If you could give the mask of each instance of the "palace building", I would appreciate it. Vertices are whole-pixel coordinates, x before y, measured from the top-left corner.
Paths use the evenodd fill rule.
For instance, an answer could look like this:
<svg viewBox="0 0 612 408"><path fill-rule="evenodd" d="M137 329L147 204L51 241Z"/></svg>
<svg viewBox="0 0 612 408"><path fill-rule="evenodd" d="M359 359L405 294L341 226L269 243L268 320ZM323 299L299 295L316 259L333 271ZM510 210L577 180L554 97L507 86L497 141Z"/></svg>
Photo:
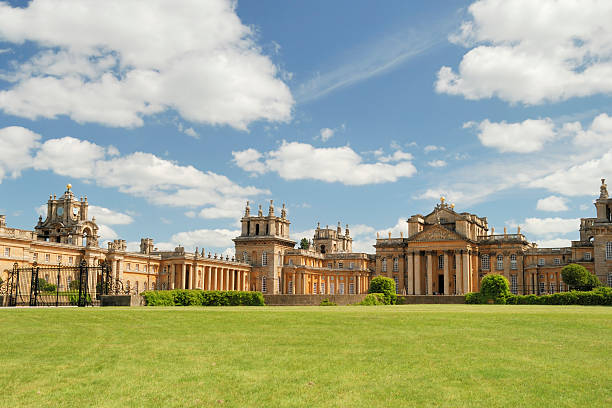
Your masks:
<svg viewBox="0 0 612 408"><path fill-rule="evenodd" d="M612 286L612 202L603 178L599 197L595 202L596 218L582 218L579 226L580 239L563 248L541 248L526 239L519 229L514 233L495 234L485 218L468 212L458 212L442 198L428 215L416 214L407 220L406 236L402 231L399 237L376 237L373 254L353 252L349 226L333 228L317 226L312 240L307 247L296 248L296 242L290 238L290 224L284 204L278 217L272 200L265 215L260 204L256 215L252 215L248 201L241 222L241 234L234 239L236 256L230 258L197 250L188 253L181 246L169 251L157 250L151 238L142 238L139 252L128 251L126 240L115 240L99 247L98 227L95 218L88 219L88 197L77 199L69 186L61 197L49 196L46 220L40 217L33 231L6 227L6 216L0 214L0 276L5 281L13 265L26 268L35 264L43 266L77 265L83 261L92 266L106 261L112 271L112 277L136 293L146 290L187 289L222 290L255 290L270 294L365 294L373 276L386 276L395 280L398 293L408 295L459 295L479 290L479 284L483 276L490 273L501 273L509 280L512 292L519 294L544 294L566 290L560 274L562 267L570 263L579 263L596 275L602 283ZM77 277L67 277L64 286Z"/></svg>

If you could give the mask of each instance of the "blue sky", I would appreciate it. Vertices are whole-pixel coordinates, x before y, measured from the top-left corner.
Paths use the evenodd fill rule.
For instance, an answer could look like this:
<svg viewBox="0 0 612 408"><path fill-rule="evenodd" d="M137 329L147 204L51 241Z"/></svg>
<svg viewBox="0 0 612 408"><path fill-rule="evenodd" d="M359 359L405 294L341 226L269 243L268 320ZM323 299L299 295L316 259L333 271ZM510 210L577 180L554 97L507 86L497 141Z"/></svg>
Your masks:
<svg viewBox="0 0 612 408"><path fill-rule="evenodd" d="M406 232L405 220L414 213L427 214L444 194L459 210L486 216L497 232L520 225L530 240L545 246L563 246L578 238L579 218L594 216L592 202L599 190L600 179L612 174L612 5L608 2L494 0L413 2L387 0L383 7L366 1L232 2L224 0L169 2L37 1L0 3L0 213L6 213L10 226L31 229L49 194L61 194L69 182L77 195L87 195L105 240L121 238L133 243L150 236L162 247L181 245L221 252L230 250L246 200L267 210L268 199L287 204L295 238L310 237L318 221L323 225L350 224L357 250L371 251L377 231Z"/></svg>

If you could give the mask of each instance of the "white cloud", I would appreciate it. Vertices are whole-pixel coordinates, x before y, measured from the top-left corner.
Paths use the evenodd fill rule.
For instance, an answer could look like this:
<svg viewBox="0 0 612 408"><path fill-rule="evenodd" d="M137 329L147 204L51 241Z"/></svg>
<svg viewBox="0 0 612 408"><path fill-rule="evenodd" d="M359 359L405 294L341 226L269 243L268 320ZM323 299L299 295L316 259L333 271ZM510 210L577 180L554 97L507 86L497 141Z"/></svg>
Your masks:
<svg viewBox="0 0 612 408"><path fill-rule="evenodd" d="M446 150L444 146L428 145L424 147L424 151L425 153L429 153L435 151L444 151Z"/></svg>
<svg viewBox="0 0 612 408"><path fill-rule="evenodd" d="M484 146L494 148L501 152L515 152L526 153L538 151L543 147L544 143L554 140L557 136L552 120L547 118L535 120L530 119L517 123L508 123L504 121L498 123L492 122L486 119L479 123L471 122L464 123L464 128L470 127L474 127L478 129L478 138Z"/></svg>
<svg viewBox="0 0 612 408"><path fill-rule="evenodd" d="M320 138L322 142L325 142L334 136L335 130L328 128L324 128L320 130L319 138Z"/></svg>
<svg viewBox="0 0 612 408"><path fill-rule="evenodd" d="M119 153L87 141L67 137L58 139L50 139L41 145L37 141L40 136L22 128L0 128L0 146L5 145L8 151L14 153L20 170L31 166L39 170L50 170L57 174L94 182L103 187L117 188L121 192L146 199L153 204L177 207L200 207L200 215L206 218L240 217L241 205L250 197L270 192L258 188L240 186L224 176L209 171L205 172L189 165L185 166L156 156L150 153L138 152L121 156ZM111 217L110 213L101 213L102 216ZM30 159L35 152L36 160ZM6 167L10 170L16 171L14 167ZM23 134L23 143L18 142ZM126 222L128 216L121 218Z"/></svg>
<svg viewBox="0 0 612 408"><path fill-rule="evenodd" d="M410 153L404 152L400 150L396 150L393 154L386 156L380 157L379 160L384 163L393 162L408 161L413 159L413 155Z"/></svg>
<svg viewBox="0 0 612 408"><path fill-rule="evenodd" d="M104 224L97 224L99 229L98 230L98 234L100 241L104 242L109 241L111 241L118 238L117 234L113 229L108 226Z"/></svg>
<svg viewBox="0 0 612 408"><path fill-rule="evenodd" d="M401 178L413 176L416 172L414 165L407 159L401 159L395 164L385 163L381 161L373 163L363 163L363 158L348 146L331 148L317 148L309 144L283 141L282 145L276 150L268 152L263 155L253 149L249 149L245 151L233 152L235 163L244 170L262 174L268 172L276 172L285 180L313 179L328 182L338 182L348 185L363 185L390 182L394 182ZM257 161L252 159L257 156Z"/></svg>
<svg viewBox="0 0 612 408"><path fill-rule="evenodd" d="M612 3L607 1L505 0L481 0L473 3L469 8L471 20L463 23L460 35L451 36L451 41L473 48L464 55L456 73L446 65L439 70L436 85L437 92L462 95L469 100L496 97L512 103L536 104L559 101L601 93L609 94L612 90L612 27L609 23L612 12Z"/></svg>
<svg viewBox="0 0 612 408"><path fill-rule="evenodd" d="M579 146L592 146L600 149L603 147L612 147L612 118L605 113L603 113L594 118L588 129L583 129L579 122L575 122L564 125L564 129L566 132L575 134L574 143Z"/></svg>
<svg viewBox="0 0 612 408"><path fill-rule="evenodd" d="M103 207L93 205L89 205L88 212L88 216L91 218L95 217L97 222L102 224L115 225L126 225L131 224L134 220L130 215L116 211Z"/></svg>
<svg viewBox="0 0 612 408"><path fill-rule="evenodd" d="M187 248L193 249L197 246L201 250L204 248L221 248L232 247L233 243L232 239L240 235L240 230L216 229L199 229L196 230L181 232L172 235L171 240L172 243L178 246L179 244Z"/></svg>
<svg viewBox="0 0 612 408"><path fill-rule="evenodd" d="M19 177L22 170L31 167L32 163L32 151L40 145L39 141L41 136L25 128L17 126L13 126L0 129L0 184L5 176L15 178Z"/></svg>
<svg viewBox="0 0 612 408"><path fill-rule="evenodd" d="M433 160L426 163L431 167L437 167L435 168L445 167L447 164L447 162L443 160Z"/></svg>
<svg viewBox="0 0 612 408"><path fill-rule="evenodd" d="M188 1L175 8L162 0L152 0L145 3L120 1L89 2L85 8L80 0L34 0L24 8L15 8L0 2L0 39L17 45L29 40L41 49L27 61L14 61L15 71L2 76L13 85L0 93L0 108L7 113L32 119L40 117L53 118L64 114L78 122L92 122L121 127L142 126L144 117L172 109L189 121L246 129L250 122L259 120L286 121L290 119L293 100L290 90L280 78L279 70L257 45L253 29L241 23L235 9L236 3L230 0Z"/></svg>
<svg viewBox="0 0 612 408"><path fill-rule="evenodd" d="M571 245L571 240L562 238L552 238L554 239L537 240L535 241L538 246L538 247L545 248L557 248L570 247Z"/></svg>
<svg viewBox="0 0 612 408"><path fill-rule="evenodd" d="M569 219L557 217L542 218L532 217L531 218L527 218L520 224L522 232L540 237L543 237L548 239L552 239L551 236L555 235L573 233L578 233L580 226L580 219ZM508 226L515 227L518 225L513 222L508 222Z"/></svg>
<svg viewBox="0 0 612 408"><path fill-rule="evenodd" d="M559 196L551 195L551 196L538 200L536 207L539 210L544 211L557 212L564 211L568 210L567 199Z"/></svg>

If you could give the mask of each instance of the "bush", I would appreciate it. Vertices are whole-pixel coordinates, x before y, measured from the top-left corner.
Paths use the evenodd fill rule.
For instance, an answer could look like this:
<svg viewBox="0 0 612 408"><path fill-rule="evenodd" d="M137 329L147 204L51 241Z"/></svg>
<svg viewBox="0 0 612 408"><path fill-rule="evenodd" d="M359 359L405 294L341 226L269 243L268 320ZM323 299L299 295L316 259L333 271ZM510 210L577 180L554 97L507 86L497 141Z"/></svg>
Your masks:
<svg viewBox="0 0 612 408"><path fill-rule="evenodd" d="M507 299L507 304L528 305L589 305L612 306L612 288L603 287L599 287L591 291L579 291L563 292L547 295L538 296L533 294L529 295L510 295ZM466 294L466 303L468 303L468 297Z"/></svg>
<svg viewBox="0 0 612 408"><path fill-rule="evenodd" d="M320 304L319 306L337 306L337 304L333 302L332 302L328 299L324 299Z"/></svg>
<svg viewBox="0 0 612 408"><path fill-rule="evenodd" d="M490 298L497 304L505 304L507 299L511 294L508 280L504 276L497 274L489 274L482 278L480 295L486 303Z"/></svg>
<svg viewBox="0 0 612 408"><path fill-rule="evenodd" d="M584 267L577 264L570 264L562 268L561 273L563 282L567 284L570 288L582 291L591 291L593 288L601 286L599 279Z"/></svg>
<svg viewBox="0 0 612 408"><path fill-rule="evenodd" d="M395 280L386 277L378 276L371 280L369 289L368 294L378 293L384 295L384 304L397 304L397 297L395 285Z"/></svg>
<svg viewBox="0 0 612 408"><path fill-rule="evenodd" d="M363 301L362 301L356 305L359 305L371 306L380 305L385 305L385 295L382 293L370 293L368 294L367 294Z"/></svg>
<svg viewBox="0 0 612 408"><path fill-rule="evenodd" d="M78 304L79 296L78 292L76 293L71 293L68 295L69 303L70 305L77 306ZM91 295L90 294L86 294L86 305L91 305L92 303Z"/></svg>
<svg viewBox="0 0 612 408"><path fill-rule="evenodd" d="M56 290L56 285L54 284L49 283L43 278L39 278L38 281L38 288L39 292L55 292ZM78 291L78 287L77 285L77 289Z"/></svg>
<svg viewBox="0 0 612 408"><path fill-rule="evenodd" d="M465 303L468 304L480 304L485 303L487 302L483 300L480 293L478 292L470 292L472 293L467 293L465 296Z"/></svg>
<svg viewBox="0 0 612 408"><path fill-rule="evenodd" d="M69 290L79 290L79 280L75 279L76 280L72 280L69 284Z"/></svg>
<svg viewBox="0 0 612 408"><path fill-rule="evenodd" d="M146 291L141 293L145 301L147 306L240 306L264 306L264 299L261 292L222 291L183 290L179 290L161 291Z"/></svg>

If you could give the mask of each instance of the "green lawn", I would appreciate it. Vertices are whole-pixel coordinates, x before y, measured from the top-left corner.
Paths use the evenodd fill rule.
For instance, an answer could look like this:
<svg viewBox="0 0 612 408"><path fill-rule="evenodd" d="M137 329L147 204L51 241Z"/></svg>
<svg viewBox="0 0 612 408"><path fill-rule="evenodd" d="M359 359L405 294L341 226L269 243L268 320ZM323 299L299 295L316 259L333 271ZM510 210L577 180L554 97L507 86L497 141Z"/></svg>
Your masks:
<svg viewBox="0 0 612 408"><path fill-rule="evenodd" d="M421 305L368 307L120 308L0 309L0 405L10 407L77 407L100 406L125 407L188 407L211 406L251 407L548 407L612 407L612 308L594 307L464 305Z"/></svg>

